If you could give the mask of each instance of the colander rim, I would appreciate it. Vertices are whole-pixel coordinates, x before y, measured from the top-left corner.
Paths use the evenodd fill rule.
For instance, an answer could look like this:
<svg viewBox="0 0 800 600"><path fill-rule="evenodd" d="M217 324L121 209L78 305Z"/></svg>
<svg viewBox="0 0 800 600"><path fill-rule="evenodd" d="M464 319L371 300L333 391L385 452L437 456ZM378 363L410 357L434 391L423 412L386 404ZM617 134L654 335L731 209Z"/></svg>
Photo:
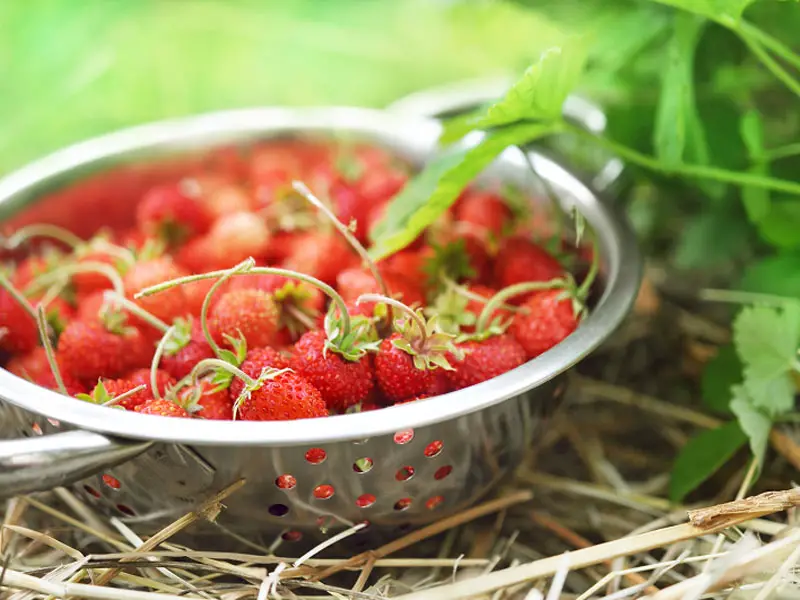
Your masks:
<svg viewBox="0 0 800 600"><path fill-rule="evenodd" d="M230 422L195 419L178 421L130 412L111 411L104 407L71 400L0 369L0 398L19 407L78 428L126 438L201 445L262 445L266 446L315 445L348 440L359 440L436 423L482 410L539 386L570 368L600 345L624 319L635 299L641 278L641 259L634 234L623 216L564 168L539 153L529 153L538 172L560 186L577 203L596 232L606 266L606 288L591 314L571 336L549 351L511 371L486 382L423 401L368 412L294 421L266 422ZM231 138L260 137L275 133L348 130L401 141L422 155L430 156L441 128L436 120L373 109L345 107L276 108L260 107L214 112L131 127L74 144L18 169L0 180L0 208L30 194L32 189L111 157L125 157L158 150L211 147ZM514 168L529 168L521 152L508 151L498 160Z"/></svg>

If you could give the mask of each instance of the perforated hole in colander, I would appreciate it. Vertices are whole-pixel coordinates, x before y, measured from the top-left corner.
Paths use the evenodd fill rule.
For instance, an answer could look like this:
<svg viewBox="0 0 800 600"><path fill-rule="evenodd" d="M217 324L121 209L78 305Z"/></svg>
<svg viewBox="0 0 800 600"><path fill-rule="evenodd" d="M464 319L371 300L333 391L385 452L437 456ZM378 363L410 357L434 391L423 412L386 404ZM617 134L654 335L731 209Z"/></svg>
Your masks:
<svg viewBox="0 0 800 600"><path fill-rule="evenodd" d="M427 445L424 451L424 455L429 458L435 457L441 453L443 448L443 442L440 440L435 440Z"/></svg>
<svg viewBox="0 0 800 600"><path fill-rule="evenodd" d="M286 490L290 490L297 486L297 481L295 477L290 474L283 474L275 479L275 485L280 489Z"/></svg>
<svg viewBox="0 0 800 600"><path fill-rule="evenodd" d="M55 419L48 418L47 420L50 425L56 428L60 428L61 426L61 422Z"/></svg>
<svg viewBox="0 0 800 600"><path fill-rule="evenodd" d="M132 517L136 515L135 511L130 507L126 505L122 504L117 504L116 507L119 511L127 516L128 516Z"/></svg>
<svg viewBox="0 0 800 600"><path fill-rule="evenodd" d="M281 537L284 541L291 542L297 542L301 540L303 536L302 532L294 530L290 530L283 533Z"/></svg>
<svg viewBox="0 0 800 600"><path fill-rule="evenodd" d="M313 494L315 498L323 500L328 499L334 496L335 492L334 487L329 484L324 484L314 487Z"/></svg>
<svg viewBox="0 0 800 600"><path fill-rule="evenodd" d="M361 474L369 472L373 468L374 464L373 460L368 457L363 457L356 460L353 464L353 470L357 473Z"/></svg>
<svg viewBox="0 0 800 600"><path fill-rule="evenodd" d="M326 460L327 454L325 450L321 448L310 448L305 454L305 458L308 463L313 464L320 464Z"/></svg>
<svg viewBox="0 0 800 600"><path fill-rule="evenodd" d="M402 467L396 472L395 477L397 481L408 481L413 477L415 473L415 469L411 466L406 465Z"/></svg>
<svg viewBox="0 0 800 600"><path fill-rule="evenodd" d="M119 490L121 487L121 482L116 478L108 474L103 474L102 479L103 483L109 488L115 490Z"/></svg>
<svg viewBox="0 0 800 600"><path fill-rule="evenodd" d="M277 503L268 506L268 512L273 516L278 517L282 517L289 513L289 507L283 504Z"/></svg>
<svg viewBox="0 0 800 600"><path fill-rule="evenodd" d="M447 477L452 471L453 467L449 465L444 465L436 470L433 477L437 480L441 480Z"/></svg>
<svg viewBox="0 0 800 600"><path fill-rule="evenodd" d="M43 435L43 431L39 423L34 422L31 427L31 430L34 435L39 436Z"/></svg>
<svg viewBox="0 0 800 600"><path fill-rule="evenodd" d="M87 485L84 485L83 488L87 493L95 498L102 498L101 493L91 486Z"/></svg>
<svg viewBox="0 0 800 600"><path fill-rule="evenodd" d="M412 498L400 498L394 505L394 510L399 511L404 511L410 508L412 504Z"/></svg>
<svg viewBox="0 0 800 600"><path fill-rule="evenodd" d="M413 440L414 436L414 429L408 429L396 432L393 437L394 443L401 445L407 444Z"/></svg>
<svg viewBox="0 0 800 600"><path fill-rule="evenodd" d="M376 496L372 494L363 494L356 499L356 505L360 508L367 508L373 505L376 501Z"/></svg>
<svg viewBox="0 0 800 600"><path fill-rule="evenodd" d="M438 495L430 498L426 501L425 506L430 510L434 510L444 502L444 496Z"/></svg>

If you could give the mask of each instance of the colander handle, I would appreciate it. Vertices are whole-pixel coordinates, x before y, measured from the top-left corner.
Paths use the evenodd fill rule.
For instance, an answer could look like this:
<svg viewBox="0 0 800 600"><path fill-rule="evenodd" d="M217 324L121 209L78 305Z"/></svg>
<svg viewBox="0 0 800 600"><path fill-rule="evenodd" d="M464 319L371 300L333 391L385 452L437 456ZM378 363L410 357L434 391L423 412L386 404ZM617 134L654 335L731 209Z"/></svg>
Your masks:
<svg viewBox="0 0 800 600"><path fill-rule="evenodd" d="M46 490L70 484L106 468L125 462L148 449L153 442L129 442L117 440L94 432L75 430L26 439L0 441L0 498Z"/></svg>
<svg viewBox="0 0 800 600"><path fill-rule="evenodd" d="M490 103L503 95L514 81L509 77L467 80L427 89L407 95L389 105L387 109L392 111L438 119L456 116ZM606 116L600 107L582 96L569 95L563 105L563 114L566 119L589 132L596 134L604 133L606 126ZM592 172L586 174L593 189L608 196L616 194L623 185L624 163L616 156L604 152L591 168Z"/></svg>

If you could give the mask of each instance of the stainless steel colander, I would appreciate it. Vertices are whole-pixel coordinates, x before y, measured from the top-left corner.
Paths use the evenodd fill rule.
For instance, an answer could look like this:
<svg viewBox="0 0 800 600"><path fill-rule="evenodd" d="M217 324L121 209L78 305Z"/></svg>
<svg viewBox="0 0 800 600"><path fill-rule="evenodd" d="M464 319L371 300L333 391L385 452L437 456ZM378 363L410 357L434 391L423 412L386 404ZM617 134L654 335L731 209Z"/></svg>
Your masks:
<svg viewBox="0 0 800 600"><path fill-rule="evenodd" d="M0 495L8 496L70 484L101 510L138 524L138 531L156 530L242 476L248 483L227 500L219 524L265 543L281 534L287 542L313 543L323 535L366 520L372 533L392 533L435 520L468 506L517 465L564 388L559 376L603 342L626 315L637 293L641 266L634 238L623 220L568 171L538 152L529 153L535 172L554 189L566 208L578 207L598 236L602 266L599 298L591 315L572 336L547 353L491 381L436 398L371 412L292 422L228 422L170 419L113 410L65 398L0 370L0 439L0 483ZM117 219L146 186L169 177L218 146L241 146L279 136L340 134L389 147L418 166L434 153L440 126L437 121L387 112L345 108L285 109L266 108L217 113L137 127L75 145L11 174L0 182L0 221L13 227L32 221L59 222L78 211L103 211ZM517 184L537 198L546 198L521 152L508 150L484 175ZM112 191L103 182L116 181Z"/></svg>

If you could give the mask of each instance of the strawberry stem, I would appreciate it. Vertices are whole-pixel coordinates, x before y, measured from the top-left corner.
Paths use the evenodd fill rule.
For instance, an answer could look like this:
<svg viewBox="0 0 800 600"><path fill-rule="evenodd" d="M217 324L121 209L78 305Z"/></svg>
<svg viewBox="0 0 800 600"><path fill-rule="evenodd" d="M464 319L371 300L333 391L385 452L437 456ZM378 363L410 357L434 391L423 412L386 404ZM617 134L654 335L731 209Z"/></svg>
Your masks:
<svg viewBox="0 0 800 600"><path fill-rule="evenodd" d="M120 402L138 393L147 389L147 385L141 384L113 398L108 401L103 403L102 406L108 407L116 405Z"/></svg>
<svg viewBox="0 0 800 600"><path fill-rule="evenodd" d="M209 345L216 356L220 356L221 349L212 336L208 324L208 314L211 303L211 299L219 288L234 275L248 272L255 264L255 260L251 257L230 269L214 283L207 293L202 304L200 317L201 321L201 328L206 339Z"/></svg>
<svg viewBox="0 0 800 600"><path fill-rule="evenodd" d="M125 297L119 295L114 291L108 290L104 292L104 300L111 305L117 308L121 308L142 320L163 333L167 332L170 326L160 319Z"/></svg>
<svg viewBox="0 0 800 600"><path fill-rule="evenodd" d="M65 265L35 278L32 284L26 291L28 293L34 293L45 287L61 281L64 276L71 276L82 273L97 273L105 276L111 284L114 291L119 295L124 297L124 285L122 279L119 274L114 268L107 264L98 262L89 261L82 263Z"/></svg>
<svg viewBox="0 0 800 600"><path fill-rule="evenodd" d="M588 295L599 271L599 249L596 239L593 239L592 244L592 259L589 270L586 276L575 294L579 300L584 301Z"/></svg>
<svg viewBox="0 0 800 600"><path fill-rule="evenodd" d="M243 381L249 386L256 386L258 382L237 367L220 359L209 358L199 361L192 370L191 375L193 384L196 384L199 378L204 374L210 371L220 369L224 370Z"/></svg>
<svg viewBox="0 0 800 600"><path fill-rule="evenodd" d="M457 283L445 274L441 274L440 276L444 284L458 294L468 299L484 305L490 301L491 297L486 297L471 291L467 287ZM515 313L524 312L524 310L509 304L504 304L498 308L500 308L505 311Z"/></svg>
<svg viewBox="0 0 800 600"><path fill-rule="evenodd" d="M132 251L102 239L98 239L90 242L92 249L101 251L122 261L128 268L136 263L136 257Z"/></svg>
<svg viewBox="0 0 800 600"><path fill-rule="evenodd" d="M12 297L35 322L37 318L37 312L21 291L16 288L6 276L0 273L0 286L12 296Z"/></svg>
<svg viewBox="0 0 800 600"><path fill-rule="evenodd" d="M329 297L339 310L342 321L342 337L347 337L351 331L351 323L346 303L333 287L309 275L286 269L270 267L256 267L234 274L243 276L254 275L277 275L289 279L293 279L307 283L319 289ZM143 289L134 295L134 299L156 294L176 286L203 280L216 278L228 274L231 270L221 270L178 278Z"/></svg>
<svg viewBox="0 0 800 600"><path fill-rule="evenodd" d="M377 294L371 294L363 294L356 299L356 305L366 302L377 302L384 303L398 309L404 313L412 320L416 323L420 330L420 344L424 345L427 340L427 326L424 320L416 312L406 305L398 300Z"/></svg>
<svg viewBox="0 0 800 600"><path fill-rule="evenodd" d="M167 329L157 346L151 363L150 372L150 381L151 391L154 399L159 400L162 398L157 383L158 368L162 357L168 343L176 330L176 326L172 325Z"/></svg>
<svg viewBox="0 0 800 600"><path fill-rule="evenodd" d="M312 330L316 327L316 323L306 314L304 313L296 306L290 304L285 306L285 309L288 314L308 330Z"/></svg>
<svg viewBox="0 0 800 600"><path fill-rule="evenodd" d="M375 263L371 258L362 244L357 240L348 227L343 224L329 208L320 199L316 197L304 183L299 181L294 181L292 185L295 191L301 195L327 217L338 231L347 241L360 257L367 266L375 280L378 286L380 293L384 296L391 297L392 295L385 281Z"/></svg>
<svg viewBox="0 0 800 600"><path fill-rule="evenodd" d="M62 395L69 396L58 366L48 330L48 325L44 308L41 304L37 307L36 318L37 326L47 361L59 391Z"/></svg>
<svg viewBox="0 0 800 600"><path fill-rule="evenodd" d="M501 307L506 300L512 297L525 293L550 289L554 289L565 286L565 281L559 277L550 281L544 282L525 282L509 286L499 291L486 303L477 320L475 327L476 332L481 332L485 331L492 314Z"/></svg>
<svg viewBox="0 0 800 600"><path fill-rule="evenodd" d="M65 229L54 225L44 224L35 224L21 228L5 240L5 246L10 249L17 248L30 239L37 237L43 237L52 239L60 242L68 246L73 249L85 243L80 237Z"/></svg>

